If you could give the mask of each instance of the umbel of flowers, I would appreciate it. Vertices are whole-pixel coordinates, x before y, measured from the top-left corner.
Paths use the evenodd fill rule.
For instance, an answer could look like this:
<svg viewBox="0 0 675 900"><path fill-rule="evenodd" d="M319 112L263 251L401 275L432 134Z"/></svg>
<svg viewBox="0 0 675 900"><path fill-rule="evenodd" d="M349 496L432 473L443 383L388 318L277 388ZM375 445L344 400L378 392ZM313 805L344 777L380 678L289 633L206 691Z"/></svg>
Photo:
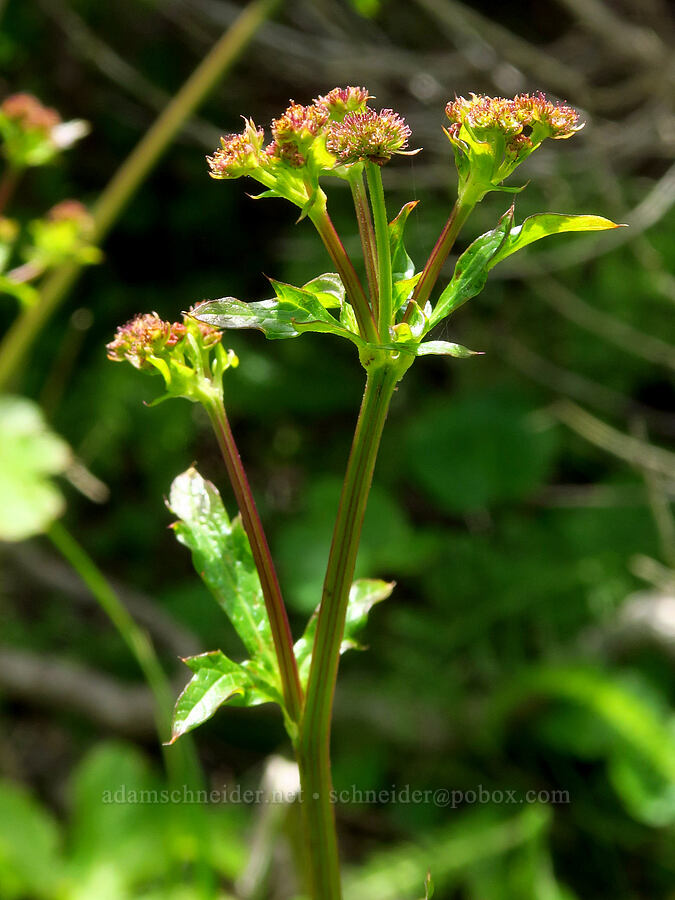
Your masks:
<svg viewBox="0 0 675 900"><path fill-rule="evenodd" d="M108 358L114 361L126 361L138 369L162 375L167 392L154 403L173 397L182 397L195 402L211 402L216 398L222 398L222 374L227 368L238 366L238 360L233 351L224 349L221 344L222 332L193 318L190 312L183 315L182 320L172 323L162 320L155 312L138 315L117 329L114 339L106 346Z"/></svg>

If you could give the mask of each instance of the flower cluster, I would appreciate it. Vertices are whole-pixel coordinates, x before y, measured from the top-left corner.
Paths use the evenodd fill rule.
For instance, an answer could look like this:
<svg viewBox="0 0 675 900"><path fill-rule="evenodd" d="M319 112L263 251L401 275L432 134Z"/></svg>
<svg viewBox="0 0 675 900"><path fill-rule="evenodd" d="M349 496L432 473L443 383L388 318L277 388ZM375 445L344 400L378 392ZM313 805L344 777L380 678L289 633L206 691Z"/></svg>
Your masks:
<svg viewBox="0 0 675 900"><path fill-rule="evenodd" d="M33 95L26 93L18 93L8 96L0 105L0 133L4 141L3 151L10 164L16 168L39 165L49 162L61 150L65 149L88 132L88 124L80 120L63 123L57 110L45 106Z"/></svg>
<svg viewBox="0 0 675 900"><path fill-rule="evenodd" d="M66 199L50 209L44 218L34 220L27 226L32 245L25 251L25 256L35 275L40 274L49 268L70 261L74 261L84 265L95 264L102 260L101 250L93 244L95 225L93 217L82 203L73 199Z"/></svg>
<svg viewBox="0 0 675 900"><path fill-rule="evenodd" d="M565 104L548 102L542 92L534 94L521 94L512 99L472 94L470 101L460 96L446 105L446 114L451 123L456 126L467 125L476 133L499 131L505 135L520 135L525 127L538 132L543 136L557 139L570 137L583 126L579 124L579 117L577 111Z"/></svg>
<svg viewBox="0 0 675 900"><path fill-rule="evenodd" d="M221 137L221 147L214 152L213 156L207 157L211 177L218 179L233 179L249 174L259 165L260 155L264 141L264 131L256 127L252 120L245 119L245 127L242 133Z"/></svg>
<svg viewBox="0 0 675 900"><path fill-rule="evenodd" d="M211 177L218 179L232 179L247 175L253 177L267 188L265 195L284 197L303 209L303 215L307 214L315 202L321 204L325 199L319 187L319 176L350 177L350 169L368 160L383 165L395 153L404 152L410 132L403 119L391 110L376 112L365 105L371 96L366 87L335 87L306 106L292 100L282 115L271 122L272 141L264 147L264 132L247 119L242 133L221 138L221 146L207 160Z"/></svg>
<svg viewBox="0 0 675 900"><path fill-rule="evenodd" d="M454 148L460 177L460 193L465 187L469 176L483 193L499 188L500 183L547 138L560 139L569 138L583 127L575 110L567 105L548 101L542 92L534 94L521 94L511 99L472 94L469 100L460 96L446 105L446 114L451 124L446 133Z"/></svg>
<svg viewBox="0 0 675 900"><path fill-rule="evenodd" d="M0 106L0 112L6 117L19 125L26 130L41 131L46 137L50 134L52 129L61 122L61 117L55 109L46 107L33 95L26 93L16 93L6 98Z"/></svg>
<svg viewBox="0 0 675 900"><path fill-rule="evenodd" d="M333 122L327 137L327 147L337 158L340 163L347 164L363 161L369 161L381 166L388 162L393 154L401 153L405 150L411 131L403 119L396 113L388 108L378 113L367 107L363 112L351 113L346 115L342 122Z"/></svg>
<svg viewBox="0 0 675 900"><path fill-rule="evenodd" d="M270 158L282 159L295 168L306 165L309 152L328 120L328 112L323 106L314 104L306 107L292 101L282 116L272 122L271 129L273 137L273 141L268 147L266 151Z"/></svg>
<svg viewBox="0 0 675 900"><path fill-rule="evenodd" d="M221 345L222 331L196 319L190 311L183 315L182 321L170 323L161 319L156 313L139 314L117 330L114 338L106 347L108 358L113 361L127 361L138 369L158 371L164 377L167 393L162 399L173 396L180 396L193 401L204 402L222 393L221 377L225 369L238 365L238 359L231 350L225 351Z"/></svg>
<svg viewBox="0 0 675 900"><path fill-rule="evenodd" d="M336 87L325 95L321 95L313 101L315 105L322 107L326 110L330 121L341 122L348 113L361 112L366 108L366 102L372 97L366 87L349 87L343 88Z"/></svg>

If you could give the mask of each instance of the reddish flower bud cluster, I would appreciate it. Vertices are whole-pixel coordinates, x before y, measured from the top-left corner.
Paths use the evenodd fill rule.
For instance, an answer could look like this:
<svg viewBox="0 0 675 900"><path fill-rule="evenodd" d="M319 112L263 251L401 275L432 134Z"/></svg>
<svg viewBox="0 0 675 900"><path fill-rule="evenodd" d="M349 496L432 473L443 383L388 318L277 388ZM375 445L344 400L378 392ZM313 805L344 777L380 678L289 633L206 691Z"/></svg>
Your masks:
<svg viewBox="0 0 675 900"><path fill-rule="evenodd" d="M367 88L349 86L345 88L335 88L325 95L321 95L314 100L314 105L325 108L331 121L342 121L347 114L353 112L362 112L371 96Z"/></svg>
<svg viewBox="0 0 675 900"><path fill-rule="evenodd" d="M402 152L406 148L411 132L404 119L390 109L384 109L379 113L367 107L363 112L347 114L343 121L333 123L328 133L326 144L328 150L336 156L341 163L354 163L360 161L369 161L383 166L393 154Z"/></svg>
<svg viewBox="0 0 675 900"><path fill-rule="evenodd" d="M304 106L292 101L289 106L280 118L273 120L271 129L274 140L267 149L268 157L273 158L279 158L284 160L294 167L300 167L306 163L306 155L311 145L322 130L328 120L328 112L323 106L315 105Z"/></svg>
<svg viewBox="0 0 675 900"><path fill-rule="evenodd" d="M543 93L539 92L535 94L521 94L511 99L472 94L470 101L460 96L446 105L446 114L454 127L466 124L476 132L498 131L508 136L521 135L524 127L537 128L542 131L542 137L551 137L557 139L569 137L581 128L578 113L572 108L566 105L547 101Z"/></svg>
<svg viewBox="0 0 675 900"><path fill-rule="evenodd" d="M9 119L13 120L24 129L43 132L45 136L49 136L51 130L61 122L61 117L55 109L46 107L33 95L26 93L17 93L7 97L0 106L0 111Z"/></svg>
<svg viewBox="0 0 675 900"><path fill-rule="evenodd" d="M207 158L211 176L217 179L238 178L247 173L258 164L260 153L264 139L264 133L262 129L258 129L251 120L245 120L245 127L241 134L237 134L221 137L221 147L214 152L213 156Z"/></svg>
<svg viewBox="0 0 675 900"><path fill-rule="evenodd" d="M183 322L170 323L163 320L155 313L138 314L123 326L118 327L114 339L106 346L108 358L114 361L127 361L137 368L150 367L152 357L159 357L167 350L171 350L182 342L190 331L195 334L203 347L207 349L219 343L223 334L217 329L191 318L189 326L185 324L190 314L185 315Z"/></svg>
<svg viewBox="0 0 675 900"><path fill-rule="evenodd" d="M366 87L349 86L335 88L306 106L292 101L282 115L271 122L272 140L263 151L264 133L247 120L243 133L221 138L221 148L207 159L212 177L222 179L251 175L269 188L276 188L283 171L278 168L281 162L294 169L307 166L325 174L331 173L334 162L329 154L336 154L340 163L352 163L367 159L383 164L406 146L410 131L401 118L389 109L378 113L365 106L371 95Z"/></svg>

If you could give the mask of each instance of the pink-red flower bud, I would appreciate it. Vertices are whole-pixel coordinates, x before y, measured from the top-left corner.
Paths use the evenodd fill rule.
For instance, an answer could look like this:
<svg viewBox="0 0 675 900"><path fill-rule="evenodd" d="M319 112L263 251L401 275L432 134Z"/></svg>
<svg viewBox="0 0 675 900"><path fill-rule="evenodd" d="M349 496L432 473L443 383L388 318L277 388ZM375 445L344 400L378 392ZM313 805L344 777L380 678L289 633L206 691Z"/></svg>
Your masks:
<svg viewBox="0 0 675 900"><path fill-rule="evenodd" d="M403 118L389 108L378 112L367 107L363 112L349 113L342 122L333 122L328 132L326 144L328 150L336 156L339 162L347 164L362 161L369 161L383 166L392 156L405 150L411 132Z"/></svg>

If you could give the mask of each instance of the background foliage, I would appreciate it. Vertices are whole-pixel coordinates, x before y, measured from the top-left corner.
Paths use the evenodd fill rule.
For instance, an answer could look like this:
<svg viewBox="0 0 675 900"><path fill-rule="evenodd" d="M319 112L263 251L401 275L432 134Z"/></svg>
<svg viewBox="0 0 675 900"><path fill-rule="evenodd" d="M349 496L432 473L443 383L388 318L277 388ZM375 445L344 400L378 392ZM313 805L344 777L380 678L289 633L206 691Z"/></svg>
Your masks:
<svg viewBox="0 0 675 900"><path fill-rule="evenodd" d="M408 119L422 153L385 169L391 216L409 198L420 200L408 229L410 255L421 262L454 200L455 175L441 127L445 101L456 94L545 90L581 108L588 126L574 141L546 145L527 164L530 187L516 199L519 219L543 209L600 214L632 225L608 236L566 236L530 249L491 274L487 290L436 335L486 352L469 360L422 359L408 374L395 398L376 475L357 574L397 581L394 596L371 613L366 652L345 657L338 694L334 746L336 789L490 791L567 791L570 802L534 804L345 803L337 809L353 899L418 897L430 866L441 898L484 900L591 898L665 900L674 895L675 743L672 712L675 641L675 532L670 514L675 456L650 454L673 438L675 200L672 22L663 0L570 0L464 5L454 0L357 2L295 0L261 28L241 61L185 128L112 230L101 265L90 268L41 336L15 388L41 403L48 421L100 484L93 502L73 487L79 469L67 468L65 521L112 580L134 616L149 630L177 687L187 678L175 658L218 646L237 655L236 638L175 543L163 501L173 478L196 460L233 507L207 423L191 404L142 405L156 395L151 381L106 361L103 348L116 326L141 310L171 319L198 300L231 295L250 301L268 296L265 275L300 284L327 267L321 245L284 203L252 203L243 186L209 180L203 156L247 114L266 125L292 97L304 103L336 84L361 84ZM147 692L128 653L80 583L45 540L0 545L0 896L11 898L196 897L191 871L214 865L227 896L293 896L292 850L272 854L265 842L287 813L236 802L199 809L206 847L195 849L195 818L189 807L102 805L103 790L161 787L161 765ZM11 214L28 221L67 195L91 203L156 115L239 10L238 4L203 0L39 1L4 5L0 38L1 94L28 89L68 117L89 119L93 133L58 164L27 176ZM363 375L350 346L316 334L286 344L239 332L227 338L242 362L227 378L227 403L285 586L296 635L316 604ZM265 705L253 711L226 710L199 732L197 744L209 787L257 787L285 742L279 718ZM493 194L472 218L461 244L493 226L510 201ZM331 201L338 229L356 239L348 194L338 188ZM246 862L254 835L254 861L274 867L269 886ZM3 328L15 316L15 299L0 297Z"/></svg>

